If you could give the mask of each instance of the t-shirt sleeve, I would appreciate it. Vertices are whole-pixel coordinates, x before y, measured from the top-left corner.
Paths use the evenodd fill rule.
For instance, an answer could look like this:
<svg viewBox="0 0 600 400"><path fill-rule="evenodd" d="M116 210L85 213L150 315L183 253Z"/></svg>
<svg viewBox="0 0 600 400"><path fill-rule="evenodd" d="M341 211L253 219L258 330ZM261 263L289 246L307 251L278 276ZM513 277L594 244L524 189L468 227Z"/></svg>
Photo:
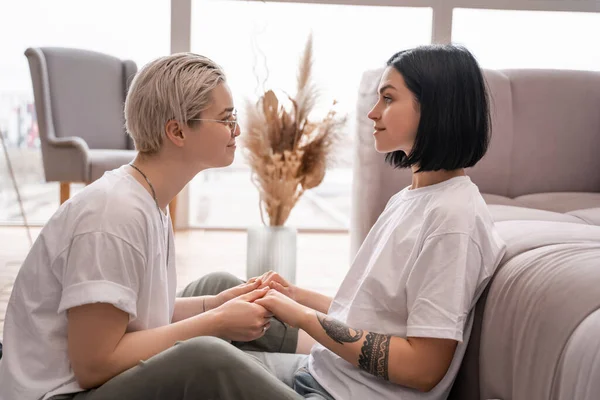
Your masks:
<svg viewBox="0 0 600 400"><path fill-rule="evenodd" d="M129 314L131 321L137 317L137 303L138 293L144 274L145 262L141 253L131 245L119 237L103 232L95 232L79 235L74 238L68 252L62 278L62 294L58 309L58 314L76 306L95 303L108 303Z"/></svg>
<svg viewBox="0 0 600 400"><path fill-rule="evenodd" d="M481 281L485 279L483 262L479 248L469 235L461 233L448 233L432 236L426 240L413 266L406 283L407 305L408 310L407 331L407 337L425 337L451 339L462 342L465 324Z"/></svg>

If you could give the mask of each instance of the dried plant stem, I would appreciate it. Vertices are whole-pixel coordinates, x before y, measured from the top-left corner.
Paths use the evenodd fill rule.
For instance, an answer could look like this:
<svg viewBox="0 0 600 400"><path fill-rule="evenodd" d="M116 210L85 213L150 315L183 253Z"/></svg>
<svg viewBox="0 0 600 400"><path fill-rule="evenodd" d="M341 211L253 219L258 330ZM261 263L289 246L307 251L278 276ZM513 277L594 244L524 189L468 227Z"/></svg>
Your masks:
<svg viewBox="0 0 600 400"><path fill-rule="evenodd" d="M256 103L247 104L248 126L242 140L246 157L252 171L252 181L259 192L259 205L262 223L266 225L264 213L268 214L269 226L283 226L288 219L293 208L305 191L318 186L323 180L326 169L331 162L334 145L338 142L345 122L345 118L337 118L335 111L330 111L323 120L317 123L309 121L308 117L314 109L318 96L318 92L312 78L312 35L308 40L299 65L297 92L296 97L286 96L285 101L292 106L287 108L272 90L266 90Z"/></svg>

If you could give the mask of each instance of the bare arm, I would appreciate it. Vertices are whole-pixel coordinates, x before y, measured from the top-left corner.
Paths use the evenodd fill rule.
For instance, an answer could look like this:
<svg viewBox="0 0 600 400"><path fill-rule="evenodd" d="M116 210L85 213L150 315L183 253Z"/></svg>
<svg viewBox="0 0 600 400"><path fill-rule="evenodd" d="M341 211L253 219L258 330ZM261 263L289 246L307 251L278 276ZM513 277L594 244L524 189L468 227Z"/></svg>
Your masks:
<svg viewBox="0 0 600 400"><path fill-rule="evenodd" d="M186 297L176 298L172 320L172 322L177 322L200 314L218 307L228 301L232 299L250 292L258 288L263 283L259 280L256 280L250 283L243 283L237 286L228 289L215 296L210 295L204 296Z"/></svg>
<svg viewBox="0 0 600 400"><path fill-rule="evenodd" d="M290 298L272 289L268 295L255 301L269 310L279 319L306 332L317 341L353 365L373 375L397 384L423 391L430 391L444 377L451 363L457 344L456 340L427 338L404 338L381 334L350 327L326 315L299 304Z"/></svg>
<svg viewBox="0 0 600 400"><path fill-rule="evenodd" d="M189 339L201 335L218 335L215 314L206 314L170 325L143 331L125 333L129 319L129 315L109 304L101 303L96 303L73 308L68 311L68 344L69 356L76 377L81 387L87 389L96 387L122 372L134 366L141 360L145 360L174 345L177 341Z"/></svg>
<svg viewBox="0 0 600 400"><path fill-rule="evenodd" d="M171 347L177 342L204 335L223 337L231 340L246 341L254 340L263 335L263 327L267 325L272 313L252 302L266 293L262 290L258 290L233 300L214 310L161 327L141 331L126 333L130 315L107 303L94 303L68 309L68 354L76 378L80 386L85 389L97 387L122 372L134 366L141 360L145 360Z"/></svg>
<svg viewBox="0 0 600 400"><path fill-rule="evenodd" d="M197 297L188 297L176 298L172 320L173 323L184 320L191 317L198 315L208 310L206 304L211 302L210 298L212 298L215 296L201 296Z"/></svg>
<svg viewBox="0 0 600 400"><path fill-rule="evenodd" d="M299 328L303 329L324 346L355 366L373 375L386 380L422 391L428 391L432 389L439 383L446 373L452 360L457 345L457 341L446 339L422 338L403 338L350 328L342 323L321 313L308 312Z"/></svg>
<svg viewBox="0 0 600 400"><path fill-rule="evenodd" d="M320 312L326 315L332 303L332 298L328 296L306 289L296 287L296 301L301 304L309 308Z"/></svg>

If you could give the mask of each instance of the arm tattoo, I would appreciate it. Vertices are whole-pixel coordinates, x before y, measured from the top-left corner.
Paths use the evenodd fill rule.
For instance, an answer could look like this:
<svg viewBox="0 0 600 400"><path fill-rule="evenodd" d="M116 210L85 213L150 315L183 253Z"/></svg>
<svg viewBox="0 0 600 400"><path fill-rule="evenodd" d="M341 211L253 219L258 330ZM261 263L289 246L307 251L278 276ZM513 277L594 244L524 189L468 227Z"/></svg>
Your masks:
<svg viewBox="0 0 600 400"><path fill-rule="evenodd" d="M388 368L389 350L390 346L391 336L369 332L366 336L365 340L361 349L361 353L359 357L358 366L362 369L371 374L389 381Z"/></svg>
<svg viewBox="0 0 600 400"><path fill-rule="evenodd" d="M318 319L321 325L329 337L339 344L350 343L358 341L363 335L363 331L359 329L357 330L350 328L341 322L323 315L316 313Z"/></svg>

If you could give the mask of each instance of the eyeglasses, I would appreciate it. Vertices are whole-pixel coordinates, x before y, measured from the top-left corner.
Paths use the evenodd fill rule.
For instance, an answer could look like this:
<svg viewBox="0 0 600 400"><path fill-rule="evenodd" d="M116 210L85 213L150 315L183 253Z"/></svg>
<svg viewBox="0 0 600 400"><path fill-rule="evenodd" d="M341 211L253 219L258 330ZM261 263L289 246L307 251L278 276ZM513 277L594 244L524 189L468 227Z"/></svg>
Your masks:
<svg viewBox="0 0 600 400"><path fill-rule="evenodd" d="M237 112L232 113L232 119L228 120L203 119L190 119L190 121L201 121L218 122L224 124L228 126L231 132L231 135L234 136L237 129L238 123L237 116Z"/></svg>

